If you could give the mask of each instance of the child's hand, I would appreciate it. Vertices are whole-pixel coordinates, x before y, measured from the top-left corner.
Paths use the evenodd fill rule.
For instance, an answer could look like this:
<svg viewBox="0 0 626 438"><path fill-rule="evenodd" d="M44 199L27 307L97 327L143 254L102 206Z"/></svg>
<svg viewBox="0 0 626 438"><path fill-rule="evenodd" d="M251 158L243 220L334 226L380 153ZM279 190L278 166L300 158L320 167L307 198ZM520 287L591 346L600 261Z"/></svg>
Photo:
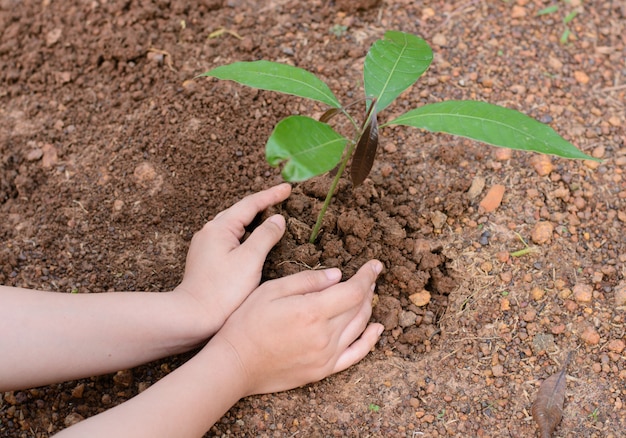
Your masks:
<svg viewBox="0 0 626 438"><path fill-rule="evenodd" d="M349 281L338 283L341 276L340 270L308 271L266 282L253 292L231 316L209 344L220 345L233 355L223 360L229 360L240 368L244 395L274 392L293 388L318 380L347 368L362 359L376 343L383 328L381 324L368 324L372 309L371 303L376 279L382 268L381 262L373 261L366 263Z"/></svg>
<svg viewBox="0 0 626 438"><path fill-rule="evenodd" d="M272 188L249 196L219 214L194 235L188 252L184 277L175 292L191 298L190 303L193 309L202 313L197 324L206 324L206 338L218 330L230 315L258 285L260 281L264 262L270 250L281 238L285 229L285 222L283 216L275 215L269 218L252 232L245 242L240 242L245 232L244 227L250 224L256 215L270 206L281 202L289 196L292 188L287 184L281 184Z"/></svg>

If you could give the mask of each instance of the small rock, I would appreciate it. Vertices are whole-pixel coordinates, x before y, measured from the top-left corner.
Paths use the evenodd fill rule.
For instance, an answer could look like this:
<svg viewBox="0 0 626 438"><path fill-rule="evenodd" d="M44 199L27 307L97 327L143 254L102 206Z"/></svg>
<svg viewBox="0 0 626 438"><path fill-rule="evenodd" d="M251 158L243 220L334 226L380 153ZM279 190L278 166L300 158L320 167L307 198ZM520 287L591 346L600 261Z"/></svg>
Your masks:
<svg viewBox="0 0 626 438"><path fill-rule="evenodd" d="M622 121L619 117L615 116L613 116L608 119L608 123L613 126L616 127L620 127L622 123Z"/></svg>
<svg viewBox="0 0 626 438"><path fill-rule="evenodd" d="M579 283L574 286L572 291L575 299L578 303L590 303L592 300L593 288L591 285Z"/></svg>
<svg viewBox="0 0 626 438"><path fill-rule="evenodd" d="M537 354L543 351L551 352L556 350L556 345L554 340L554 336L551 334L541 333L537 333L533 338L532 345L532 349L535 354Z"/></svg>
<svg viewBox="0 0 626 438"><path fill-rule="evenodd" d="M62 33L62 29L60 28L54 28L53 30L49 31L46 35L46 47L50 47L57 43L61 37Z"/></svg>
<svg viewBox="0 0 626 438"><path fill-rule="evenodd" d="M75 413L71 413L65 417L64 422L65 427L69 427L79 422L84 420L84 417L79 414L74 412Z"/></svg>
<svg viewBox="0 0 626 438"><path fill-rule="evenodd" d="M139 382L138 387L138 393L140 393L144 391L150 387L150 383L141 381L143 382Z"/></svg>
<svg viewBox="0 0 626 438"><path fill-rule="evenodd" d="M393 143L389 143L384 146L384 151L391 154L397 152L397 146Z"/></svg>
<svg viewBox="0 0 626 438"><path fill-rule="evenodd" d="M42 158L43 154L43 152L41 148L35 148L28 152L25 158L26 158L27 161L36 161Z"/></svg>
<svg viewBox="0 0 626 438"><path fill-rule="evenodd" d="M576 81L583 85L587 84L590 80L589 76L584 72L582 71L575 71L574 73L574 77Z"/></svg>
<svg viewBox="0 0 626 438"><path fill-rule="evenodd" d="M551 241L553 235L554 227L552 223L547 221L539 221L535 226L532 231L531 236L532 241L537 244L541 244L548 243Z"/></svg>
<svg viewBox="0 0 626 438"><path fill-rule="evenodd" d="M446 223L447 219L447 215L439 211L435 211L431 213L431 221L435 229L440 230Z"/></svg>
<svg viewBox="0 0 626 438"><path fill-rule="evenodd" d="M49 168L55 166L58 162L58 156L56 148L51 144L45 144L42 149L42 166L45 168Z"/></svg>
<svg viewBox="0 0 626 438"><path fill-rule="evenodd" d="M546 155L534 155L530 160L531 164L537 173L537 174L541 176L545 176L549 175L552 171L554 167L551 160L550 156Z"/></svg>
<svg viewBox="0 0 626 438"><path fill-rule="evenodd" d="M127 388L131 386L133 379L133 375L131 370L124 370L122 371L118 371L113 378L114 382L118 385Z"/></svg>
<svg viewBox="0 0 626 438"><path fill-rule="evenodd" d="M155 167L151 163L147 162L143 162L135 167L133 174L137 181L140 185L144 185L152 181L156 178L157 174Z"/></svg>
<svg viewBox="0 0 626 438"><path fill-rule="evenodd" d="M470 200L472 200L476 198L481 193L484 188L485 184L485 178L481 176L475 176L472 181L471 185L467 193L468 196Z"/></svg>
<svg viewBox="0 0 626 438"><path fill-rule="evenodd" d="M417 315L414 312L410 311L406 311L402 310L399 316L399 320L398 325L401 327L405 328L414 325L417 319Z"/></svg>
<svg viewBox="0 0 626 438"><path fill-rule="evenodd" d="M492 369L491 369L493 377L502 377L504 374L504 369L503 365L499 364L492 366Z"/></svg>
<svg viewBox="0 0 626 438"><path fill-rule="evenodd" d="M564 332L566 328L565 324L561 324L563 323L559 324L558 324L551 327L551 333L555 335L559 335L563 333Z"/></svg>
<svg viewBox="0 0 626 438"><path fill-rule="evenodd" d="M593 150L591 155L595 158L601 158L604 156L605 152L605 148L603 145L599 145Z"/></svg>
<svg viewBox="0 0 626 438"><path fill-rule="evenodd" d="M439 33L435 35L434 35L432 39L433 44L434 44L441 47L445 47L447 44L447 40L444 34Z"/></svg>
<svg viewBox="0 0 626 438"><path fill-rule="evenodd" d="M409 300L415 305L419 307L422 307L426 305L430 302L431 296L430 292L426 290L421 291L413 294L409 296Z"/></svg>
<svg viewBox="0 0 626 438"><path fill-rule="evenodd" d="M595 328L591 326L587 326L582 332L580 335L581 340L590 345L597 345L600 341L600 337L599 333L595 330Z"/></svg>
<svg viewBox="0 0 626 438"><path fill-rule="evenodd" d="M79 384L73 389L71 394L73 398L77 399L81 399L83 396L85 385L86 384L83 383Z"/></svg>
<svg viewBox="0 0 626 438"><path fill-rule="evenodd" d="M494 153L496 160L501 161L505 161L511 159L513 153L512 149L508 148L495 148Z"/></svg>
<svg viewBox="0 0 626 438"><path fill-rule="evenodd" d="M113 210L117 212L121 211L123 209L124 205L125 204L123 200L116 199L113 203Z"/></svg>
<svg viewBox="0 0 626 438"><path fill-rule="evenodd" d="M611 351L615 353L620 354L623 352L626 347L626 343L624 340L620 339L614 339L610 341L609 341L607 345L607 348Z"/></svg>
<svg viewBox="0 0 626 438"><path fill-rule="evenodd" d="M538 287L533 287L531 291L531 296L533 299L533 300L537 301L541 300L544 296L545 295L545 291L542 288Z"/></svg>
<svg viewBox="0 0 626 438"><path fill-rule="evenodd" d="M535 320L537 314L536 310L531 308L532 309L528 309L522 316L522 319L526 322L531 322Z"/></svg>
<svg viewBox="0 0 626 438"><path fill-rule="evenodd" d="M502 298L500 301L500 310L503 311L509 311L510 309L510 300L506 298Z"/></svg>
<svg viewBox="0 0 626 438"><path fill-rule="evenodd" d="M618 306L625 306L626 304L626 282L622 281L615 287L614 292L615 305Z"/></svg>
<svg viewBox="0 0 626 438"><path fill-rule="evenodd" d="M479 205L488 213L496 210L500 205L502 201L505 190L504 185L496 184L490 188L488 192L482 200Z"/></svg>
<svg viewBox="0 0 626 438"><path fill-rule="evenodd" d="M521 18L526 16L526 10L523 6L515 5L512 9L511 14L511 18Z"/></svg>
<svg viewBox="0 0 626 438"><path fill-rule="evenodd" d="M563 66L563 63L557 58L553 57L549 57L548 60L548 65L554 70L558 71L562 70Z"/></svg>

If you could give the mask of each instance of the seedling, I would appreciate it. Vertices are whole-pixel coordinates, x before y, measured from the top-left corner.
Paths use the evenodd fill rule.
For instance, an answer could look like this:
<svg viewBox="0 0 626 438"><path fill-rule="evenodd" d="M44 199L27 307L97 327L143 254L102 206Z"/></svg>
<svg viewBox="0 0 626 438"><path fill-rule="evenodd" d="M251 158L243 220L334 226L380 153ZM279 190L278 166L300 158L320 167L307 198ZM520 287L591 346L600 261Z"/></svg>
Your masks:
<svg viewBox="0 0 626 438"><path fill-rule="evenodd" d="M564 29L561 35L560 40L561 44L566 44L568 40L571 33L569 23L579 14L581 7L579 7L571 11L562 18ZM554 4L538 11L536 15L539 16L553 14L559 11L560 7L559 4ZM564 0L563 3L569 4L572 2L569 0Z"/></svg>
<svg viewBox="0 0 626 438"><path fill-rule="evenodd" d="M314 243L321 228L323 218L345 169L351 159L350 174L353 186L359 186L371 171L376 155L379 139L378 130L393 125L410 126L434 132L440 132L461 136L496 146L556 155L567 158L595 160L558 135L553 129L517 111L480 101L446 101L422 105L380 125L379 114L426 71L433 58L431 48L423 39L411 34L395 31L387 31L383 38L372 45L365 58L363 74L365 95L362 99L343 105L323 81L307 70L281 63L266 61L238 62L218 67L199 75L233 81L255 88L283 93L317 101L331 107L317 120L303 115L293 115L285 118L276 125L266 144L266 159L271 166L283 165L282 176L286 181L295 182L303 181L336 169L333 180L310 237L310 242ZM348 139L328 124L338 114L345 116L355 132ZM349 111L359 104L365 106L360 124Z"/></svg>

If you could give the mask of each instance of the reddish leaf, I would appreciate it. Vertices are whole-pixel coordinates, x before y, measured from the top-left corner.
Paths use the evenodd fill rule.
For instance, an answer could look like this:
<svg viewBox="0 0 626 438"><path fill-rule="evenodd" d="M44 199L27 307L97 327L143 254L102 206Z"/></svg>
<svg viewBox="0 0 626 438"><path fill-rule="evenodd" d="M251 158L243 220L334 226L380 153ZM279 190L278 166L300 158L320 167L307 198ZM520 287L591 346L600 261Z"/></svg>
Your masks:
<svg viewBox="0 0 626 438"><path fill-rule="evenodd" d="M566 385L566 369L572 354L570 351L561 371L547 378L541 385L531 410L532 416L539 427L540 435L541 438L551 438L553 432L561 420L562 416Z"/></svg>
<svg viewBox="0 0 626 438"><path fill-rule="evenodd" d="M367 125L358 141L352 160L351 167L351 176L352 182L355 187L361 184L369 174L373 165L376 155L378 143L378 125L375 101L371 103L368 116L369 121Z"/></svg>
<svg viewBox="0 0 626 438"><path fill-rule="evenodd" d="M319 121L324 123L328 123L334 116L341 112L341 108L330 108L330 109L326 111L319 117Z"/></svg>

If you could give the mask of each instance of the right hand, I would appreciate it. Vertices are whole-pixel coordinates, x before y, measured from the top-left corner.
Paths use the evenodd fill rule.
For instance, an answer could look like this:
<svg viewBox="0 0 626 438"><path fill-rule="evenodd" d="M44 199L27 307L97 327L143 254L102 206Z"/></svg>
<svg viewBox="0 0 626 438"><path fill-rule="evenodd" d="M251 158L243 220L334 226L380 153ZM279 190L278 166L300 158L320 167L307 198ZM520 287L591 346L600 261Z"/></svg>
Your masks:
<svg viewBox="0 0 626 438"><path fill-rule="evenodd" d="M232 350L240 367L246 395L276 392L293 388L322 379L334 373L344 370L361 360L374 347L384 327L377 323L368 323L372 310L372 301L376 278L382 269L382 263L374 260L367 263L348 281L340 283L341 273L338 269L308 271L266 282L257 288L230 317L214 337L213 342L226 342Z"/></svg>

